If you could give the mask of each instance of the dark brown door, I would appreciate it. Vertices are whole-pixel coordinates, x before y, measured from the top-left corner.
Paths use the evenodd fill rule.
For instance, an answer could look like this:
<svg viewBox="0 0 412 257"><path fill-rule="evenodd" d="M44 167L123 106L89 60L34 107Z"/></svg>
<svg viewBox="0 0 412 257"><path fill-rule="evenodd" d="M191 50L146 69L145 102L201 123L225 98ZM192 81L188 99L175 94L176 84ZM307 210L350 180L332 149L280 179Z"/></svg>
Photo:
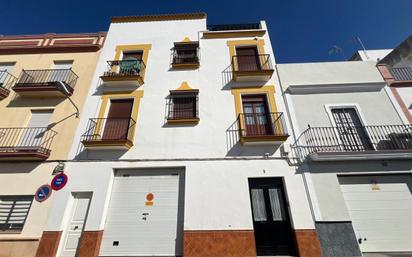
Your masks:
<svg viewBox="0 0 412 257"><path fill-rule="evenodd" d="M259 256L272 256L281 255L288 256L296 254L293 232L287 206L287 204L282 180L275 178L254 178L249 180L250 195L254 230L257 254Z"/></svg>
<svg viewBox="0 0 412 257"><path fill-rule="evenodd" d="M266 97L265 95L252 95L248 96L242 96L242 102L243 106L244 118L243 124L245 124L245 130L244 135L249 136L255 136L272 135L273 131L271 123L271 119L267 104Z"/></svg>
<svg viewBox="0 0 412 257"><path fill-rule="evenodd" d="M240 48L236 48L236 53L237 67L239 71L256 71L261 69L261 67L259 59L258 51L256 47L238 47Z"/></svg>
<svg viewBox="0 0 412 257"><path fill-rule="evenodd" d="M127 139L128 132L131 119L131 115L133 104L133 99L119 99L117 100L111 100L110 107L107 118L105 121L103 136L103 139L108 140L122 140Z"/></svg>

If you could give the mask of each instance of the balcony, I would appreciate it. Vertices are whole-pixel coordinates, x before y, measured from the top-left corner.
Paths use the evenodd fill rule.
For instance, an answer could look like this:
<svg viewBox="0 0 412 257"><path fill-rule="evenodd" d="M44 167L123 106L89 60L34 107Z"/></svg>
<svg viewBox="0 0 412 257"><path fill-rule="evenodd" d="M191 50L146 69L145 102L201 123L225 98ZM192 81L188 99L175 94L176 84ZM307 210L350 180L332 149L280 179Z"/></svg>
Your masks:
<svg viewBox="0 0 412 257"><path fill-rule="evenodd" d="M239 82L260 81L264 82L268 81L271 77L274 71L269 54L261 54L259 55L237 55L233 56L231 65L233 74L234 81Z"/></svg>
<svg viewBox="0 0 412 257"><path fill-rule="evenodd" d="M10 89L16 81L16 77L15 77L9 73L5 70L1 71L0 72L0 100L4 99L5 98L9 95L10 91Z"/></svg>
<svg viewBox="0 0 412 257"><path fill-rule="evenodd" d="M142 60L132 59L125 60L120 60L108 61L108 68L100 78L101 78L105 85L112 86L131 86L138 87L144 84L143 76L145 69L145 65Z"/></svg>
<svg viewBox="0 0 412 257"><path fill-rule="evenodd" d="M58 133L46 127L31 127L29 128L0 128L0 161L27 160L34 161L32 160L39 161L46 160L49 156L51 151L50 148L53 138Z"/></svg>
<svg viewBox="0 0 412 257"><path fill-rule="evenodd" d="M82 136L82 144L88 149L129 149L133 146L132 137L134 133L134 127L136 123L132 118L93 118L89 120L86 131Z"/></svg>
<svg viewBox="0 0 412 257"><path fill-rule="evenodd" d="M17 83L13 86L13 90L21 96L26 97L61 97L73 94L74 90L78 77L71 69L48 69L46 70L23 70L18 78Z"/></svg>
<svg viewBox="0 0 412 257"><path fill-rule="evenodd" d="M303 132L292 146L292 148L298 160L303 161L307 158L314 161L357 160L388 159L407 159L412 158L412 125L381 125L383 126L341 127L310 127Z"/></svg>
<svg viewBox="0 0 412 257"><path fill-rule="evenodd" d="M394 80L392 83L392 85L396 85L407 84L412 85L412 67L400 67L396 68L389 68L391 74Z"/></svg>
<svg viewBox="0 0 412 257"><path fill-rule="evenodd" d="M280 144L284 142L289 137L286 126L283 113L276 112L276 113L240 113L236 122L238 127L238 131L241 144Z"/></svg>

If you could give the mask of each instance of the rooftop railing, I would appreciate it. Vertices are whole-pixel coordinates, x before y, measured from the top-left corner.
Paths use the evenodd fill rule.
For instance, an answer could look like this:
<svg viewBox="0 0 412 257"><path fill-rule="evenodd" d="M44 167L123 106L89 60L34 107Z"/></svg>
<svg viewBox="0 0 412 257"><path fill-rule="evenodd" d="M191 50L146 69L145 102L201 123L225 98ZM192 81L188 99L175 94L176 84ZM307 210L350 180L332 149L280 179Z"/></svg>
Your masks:
<svg viewBox="0 0 412 257"><path fill-rule="evenodd" d="M261 27L259 23L248 23L244 24L230 24L212 25L208 25L207 28L210 31L220 31L239 30L252 30L261 29Z"/></svg>

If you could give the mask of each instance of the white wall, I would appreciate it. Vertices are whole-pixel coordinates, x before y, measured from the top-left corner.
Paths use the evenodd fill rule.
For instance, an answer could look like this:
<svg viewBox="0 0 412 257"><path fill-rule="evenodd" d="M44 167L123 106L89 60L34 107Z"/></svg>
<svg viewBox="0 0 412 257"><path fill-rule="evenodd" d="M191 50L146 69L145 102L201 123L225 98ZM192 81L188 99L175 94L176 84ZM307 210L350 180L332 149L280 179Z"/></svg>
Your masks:
<svg viewBox="0 0 412 257"><path fill-rule="evenodd" d="M72 147L71 158L94 159L108 158L113 159L193 158L200 158L223 157L234 153L232 152L262 156L264 152L272 152L277 155L274 151L265 150L258 153L237 145L235 151L228 153L232 146L227 143L227 135L226 131L236 121L234 98L231 92L232 82L224 80L222 72L230 65L229 49L226 43L229 40L239 40L239 38L218 39L198 39L199 32L206 29L206 20L188 20L184 21L173 21L130 23L117 23L111 25L95 73L91 92L81 116L81 121ZM80 136L85 132L88 119L97 117L100 106L100 92L95 90L99 85L99 78L106 69L106 61L113 59L116 45L133 44L148 44L152 44L152 49L149 54L145 78L145 84L138 90L144 90L144 96L141 100L135 134L134 147L124 153L118 153L95 151L84 151L80 141ZM170 90L178 88L183 81L187 81L191 87L199 89L199 111L200 123L194 126L173 126L165 124L166 100ZM170 50L175 42L182 41L186 37L195 40L200 40L200 68L196 70L188 70L170 71ZM265 43L265 51L271 55L274 64L273 52L267 32L264 37ZM285 111L281 94L275 94L279 112ZM266 84L276 86L276 91L281 92L276 74ZM252 38L240 38L243 40ZM264 21L261 26L265 27Z"/></svg>
<svg viewBox="0 0 412 257"><path fill-rule="evenodd" d="M111 186L113 182L115 169L130 168L179 167L185 167L185 203L184 230L208 230L253 229L248 182L248 178L261 177L280 177L284 178L294 229L314 229L313 222L301 175L296 173L293 167L289 167L284 160L263 160L201 161L171 162L124 162L120 161L114 162L75 162L68 165L67 174L69 178L69 182L64 189L56 193L53 208L48 221L47 230L55 231L62 230L65 222L63 210L67 210L70 205L70 198L71 192L93 192L89 214L85 230L97 230L104 229L105 217L110 198Z"/></svg>

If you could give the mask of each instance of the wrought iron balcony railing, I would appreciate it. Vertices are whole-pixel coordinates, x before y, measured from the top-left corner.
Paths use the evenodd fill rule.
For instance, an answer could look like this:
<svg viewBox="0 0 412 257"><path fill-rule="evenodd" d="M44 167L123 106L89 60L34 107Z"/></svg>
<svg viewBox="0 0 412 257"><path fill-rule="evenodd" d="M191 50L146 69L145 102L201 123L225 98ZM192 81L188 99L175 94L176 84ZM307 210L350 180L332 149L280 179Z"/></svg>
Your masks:
<svg viewBox="0 0 412 257"><path fill-rule="evenodd" d="M239 133L240 138L249 137L274 136L287 137L288 135L284 117L283 113L279 112L274 113L243 113L239 114L237 121L238 125Z"/></svg>
<svg viewBox="0 0 412 257"><path fill-rule="evenodd" d="M10 92L10 89L16 81L18 79L12 75L5 70L0 70L0 99L2 99L8 96Z"/></svg>
<svg viewBox="0 0 412 257"><path fill-rule="evenodd" d="M197 64L199 63L199 59L197 55L198 54L177 54L175 53L173 57L173 60L172 65L181 64Z"/></svg>
<svg viewBox="0 0 412 257"><path fill-rule="evenodd" d="M257 55L237 55L233 56L232 63L232 67L233 71L238 72L243 72L264 71L273 71L273 68L269 54L261 54Z"/></svg>
<svg viewBox="0 0 412 257"><path fill-rule="evenodd" d="M0 128L0 157L7 155L7 156L23 154L34 154L43 155L46 159L52 150L50 149L53 139L57 132L46 127L30 127L26 128Z"/></svg>
<svg viewBox="0 0 412 257"><path fill-rule="evenodd" d="M315 153L328 153L332 154L341 153L355 153L366 152L377 153L380 151L412 151L412 125L382 125L378 126L365 126L357 127L353 126L341 127L310 127L303 132L292 146L292 148L297 158L302 161L309 155Z"/></svg>
<svg viewBox="0 0 412 257"><path fill-rule="evenodd" d="M144 60L132 59L128 59L124 60L118 60L108 61L108 70L104 72L103 76L106 77L121 77L138 76L142 76L143 73L145 69L145 65L143 61Z"/></svg>
<svg viewBox="0 0 412 257"><path fill-rule="evenodd" d="M23 90L28 89L33 90L40 89L42 90L46 88L51 87L56 90L61 86L57 83L63 83L68 90L70 94L73 93L74 88L79 77L74 73L72 69L46 69L44 70L23 70L18 78L17 82L13 88L15 90Z"/></svg>
<svg viewBox="0 0 412 257"><path fill-rule="evenodd" d="M390 68L390 71L395 81L412 81L412 67L400 67L396 68Z"/></svg>
<svg viewBox="0 0 412 257"><path fill-rule="evenodd" d="M88 143L93 143L116 142L123 142L131 140L131 134L136 123L132 118L90 118L87 125L86 132L82 136L82 142L87 144Z"/></svg>

